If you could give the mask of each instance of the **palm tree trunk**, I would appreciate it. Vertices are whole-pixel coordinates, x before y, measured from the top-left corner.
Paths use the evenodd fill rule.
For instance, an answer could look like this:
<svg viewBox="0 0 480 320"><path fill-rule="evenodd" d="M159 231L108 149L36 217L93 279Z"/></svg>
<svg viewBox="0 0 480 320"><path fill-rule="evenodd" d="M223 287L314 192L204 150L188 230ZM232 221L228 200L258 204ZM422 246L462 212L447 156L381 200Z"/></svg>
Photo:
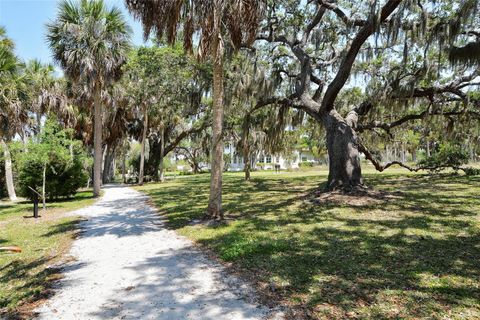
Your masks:
<svg viewBox="0 0 480 320"><path fill-rule="evenodd" d="M109 178L110 160L110 153L111 149L110 145L107 144L106 148L105 153L103 164L103 168L102 179L103 184L105 184L109 182Z"/></svg>
<svg viewBox="0 0 480 320"><path fill-rule="evenodd" d="M126 155L127 154L123 153L122 158L122 180L125 185L126 182Z"/></svg>
<svg viewBox="0 0 480 320"><path fill-rule="evenodd" d="M7 145L3 139L0 139L1 143L4 153L4 158L5 174L7 190L9 198L12 201L16 201L17 199L14 186L12 167L11 156Z"/></svg>
<svg viewBox="0 0 480 320"><path fill-rule="evenodd" d="M144 115L144 126L142 134L141 149L140 169L139 172L139 185L143 185L144 179L144 166L145 152L145 148L146 136L148 128L148 114L147 109L145 106Z"/></svg>
<svg viewBox="0 0 480 320"><path fill-rule="evenodd" d="M116 170L116 147L115 145L111 153L111 157L109 173L109 181L114 181Z"/></svg>
<svg viewBox="0 0 480 320"><path fill-rule="evenodd" d="M103 156L102 149L102 108L100 94L100 90L95 88L96 92L94 94L94 163L93 186L93 193L96 198L100 196L101 182L102 174L101 176L102 166L102 160Z"/></svg>
<svg viewBox="0 0 480 320"><path fill-rule="evenodd" d="M222 134L223 128L223 95L224 91L223 84L223 66L222 57L219 55L214 63L213 74L213 119L211 163L211 171L210 194L207 211L209 218L216 219L223 219L222 204L222 184L223 160L224 146Z"/></svg>
<svg viewBox="0 0 480 320"><path fill-rule="evenodd" d="M43 211L46 211L46 176L46 172L47 164L45 161L43 168L42 186L42 197Z"/></svg>

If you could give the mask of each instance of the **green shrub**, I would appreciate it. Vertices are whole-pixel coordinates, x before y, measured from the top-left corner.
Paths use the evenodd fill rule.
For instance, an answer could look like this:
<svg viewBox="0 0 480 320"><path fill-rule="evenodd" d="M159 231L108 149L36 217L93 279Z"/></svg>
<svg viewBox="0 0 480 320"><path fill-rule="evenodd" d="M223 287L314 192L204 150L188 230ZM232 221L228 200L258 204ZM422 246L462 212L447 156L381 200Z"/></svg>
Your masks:
<svg viewBox="0 0 480 320"><path fill-rule="evenodd" d="M455 170L459 170L461 165L466 164L469 158L467 151L463 149L460 145L449 143L445 143L440 146L439 150L430 156L423 159L418 162L418 165L432 172L438 172L442 170L447 168L451 168Z"/></svg>
<svg viewBox="0 0 480 320"><path fill-rule="evenodd" d="M466 167L467 168L462 168L462 169L468 177L469 176L473 176L480 175L480 168Z"/></svg>
<svg viewBox="0 0 480 320"><path fill-rule="evenodd" d="M24 148L21 144L17 144L15 155L15 162L17 174L17 182L19 194L30 199L34 198L34 193L30 188L37 190L37 192L41 192L43 183L43 174L45 169L46 198L51 199L73 196L79 188L85 185L88 178L87 169L91 164L91 160L86 154L80 141L71 139L72 135L72 131L62 129L56 122L49 120L46 124L43 133L38 137L32 138Z"/></svg>
<svg viewBox="0 0 480 320"><path fill-rule="evenodd" d="M314 162L310 162L304 161L305 162L300 162L299 165L300 168L310 168L314 166L315 164Z"/></svg>
<svg viewBox="0 0 480 320"><path fill-rule="evenodd" d="M185 170L181 171L179 171L179 175L182 176L186 176L193 175L195 174L191 171Z"/></svg>

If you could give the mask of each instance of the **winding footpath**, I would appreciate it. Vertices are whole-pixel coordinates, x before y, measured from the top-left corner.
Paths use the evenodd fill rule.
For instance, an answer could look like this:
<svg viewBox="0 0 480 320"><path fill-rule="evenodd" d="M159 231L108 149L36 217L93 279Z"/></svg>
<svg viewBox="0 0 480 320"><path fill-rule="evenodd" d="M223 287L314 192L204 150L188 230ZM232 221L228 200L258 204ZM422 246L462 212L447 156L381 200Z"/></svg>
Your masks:
<svg viewBox="0 0 480 320"><path fill-rule="evenodd" d="M64 266L64 277L59 282L51 299L36 310L40 319L216 319L257 319L278 318L271 310L256 303L253 290L237 278L226 273L222 266L208 258L192 245L190 241L165 228L164 223L156 211L147 204L148 197L128 187L116 186L107 186L103 198L93 205L71 214L84 216L88 219L80 224L82 231L81 235L74 243L69 254L76 259Z"/></svg>

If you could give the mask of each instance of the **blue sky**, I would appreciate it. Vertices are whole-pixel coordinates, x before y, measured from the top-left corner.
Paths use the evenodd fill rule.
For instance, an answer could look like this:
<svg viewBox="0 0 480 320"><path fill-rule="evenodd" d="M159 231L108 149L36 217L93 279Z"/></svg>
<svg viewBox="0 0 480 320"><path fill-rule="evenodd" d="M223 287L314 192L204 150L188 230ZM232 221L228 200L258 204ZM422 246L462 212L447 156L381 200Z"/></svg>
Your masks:
<svg viewBox="0 0 480 320"><path fill-rule="evenodd" d="M15 42L17 55L24 60L38 59L45 63L53 63L50 51L46 43L45 36L46 29L45 24L55 19L57 12L57 4L60 0L0 0L0 25L5 27L7 31L7 35ZM122 10L134 32L132 40L135 45L139 45L143 44L143 32L140 23L134 20L125 7L123 0L104 0L109 8L113 5L118 7Z"/></svg>

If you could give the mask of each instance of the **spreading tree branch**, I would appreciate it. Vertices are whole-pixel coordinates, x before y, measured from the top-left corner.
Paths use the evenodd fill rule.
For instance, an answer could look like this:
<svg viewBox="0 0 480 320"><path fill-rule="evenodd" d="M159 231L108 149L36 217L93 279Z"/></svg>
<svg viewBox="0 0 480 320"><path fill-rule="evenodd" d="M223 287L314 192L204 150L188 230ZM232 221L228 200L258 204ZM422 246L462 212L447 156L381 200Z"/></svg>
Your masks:
<svg viewBox="0 0 480 320"><path fill-rule="evenodd" d="M377 22L377 17L373 16L370 19L359 31L353 40L343 59L335 77L328 87L322 101L320 112L328 112L334 108L334 102L338 94L345 84L350 75L353 64L361 47L370 36L375 32L377 24L385 21L393 12L401 2L401 0L389 0L383 7L381 10L380 18Z"/></svg>

